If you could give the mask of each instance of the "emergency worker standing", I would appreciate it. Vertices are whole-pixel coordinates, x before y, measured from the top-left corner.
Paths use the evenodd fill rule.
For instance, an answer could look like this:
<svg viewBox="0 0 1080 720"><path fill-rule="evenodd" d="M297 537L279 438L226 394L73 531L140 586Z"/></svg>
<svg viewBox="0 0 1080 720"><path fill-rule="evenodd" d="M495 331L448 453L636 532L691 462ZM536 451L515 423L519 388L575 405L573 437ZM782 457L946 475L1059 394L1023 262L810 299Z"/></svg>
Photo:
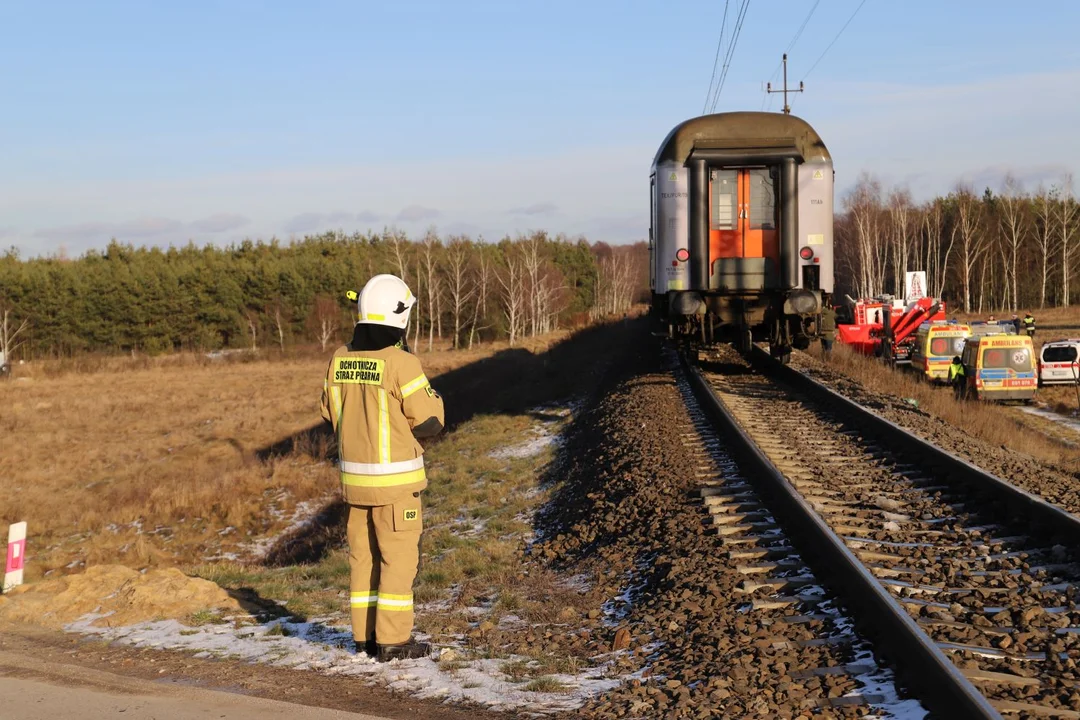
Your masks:
<svg viewBox="0 0 1080 720"><path fill-rule="evenodd" d="M404 349L404 335L415 300L406 284L394 275L372 276L358 297L359 320L350 343L336 350L327 370L321 404L323 418L332 424L338 443L342 491L349 508L347 535L350 552L352 629L357 648L381 661L425 657L430 647L411 638L414 616L412 588L419 562L419 545L422 529L421 491L427 487L422 447L416 439L434 437L444 428L444 402L429 384L418 358Z"/></svg>
<svg viewBox="0 0 1080 720"><path fill-rule="evenodd" d="M818 333L823 349L823 353L826 358L830 357L833 343L835 339L837 324L836 312L830 302L826 301L823 305L819 322Z"/></svg>
<svg viewBox="0 0 1080 720"><path fill-rule="evenodd" d="M960 356L954 356L953 360L949 367L948 374L949 382L953 387L956 398L961 400L964 396L966 375Z"/></svg>
<svg viewBox="0 0 1080 720"><path fill-rule="evenodd" d="M1028 337L1034 338L1036 326L1035 319L1029 311L1022 320L1023 324Z"/></svg>

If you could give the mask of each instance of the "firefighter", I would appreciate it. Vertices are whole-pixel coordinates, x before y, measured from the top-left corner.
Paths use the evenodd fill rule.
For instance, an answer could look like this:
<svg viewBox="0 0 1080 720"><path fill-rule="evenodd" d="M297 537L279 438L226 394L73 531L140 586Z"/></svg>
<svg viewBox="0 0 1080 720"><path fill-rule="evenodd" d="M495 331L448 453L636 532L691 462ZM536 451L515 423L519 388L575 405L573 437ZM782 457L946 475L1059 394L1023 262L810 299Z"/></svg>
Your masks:
<svg viewBox="0 0 1080 720"><path fill-rule="evenodd" d="M820 319L818 327L818 332L823 351L823 354L826 359L830 357L833 343L835 339L837 325L836 312L829 301L827 294L824 298L823 308L820 315Z"/></svg>
<svg viewBox="0 0 1080 720"><path fill-rule="evenodd" d="M1023 325L1028 337L1034 338L1036 326L1035 319L1029 311L1023 319Z"/></svg>
<svg viewBox="0 0 1080 720"><path fill-rule="evenodd" d="M964 395L966 374L960 356L954 356L948 370L948 378L950 383L953 387L955 395L957 399L963 399Z"/></svg>
<svg viewBox="0 0 1080 720"><path fill-rule="evenodd" d="M412 638L414 615L412 586L418 569L422 520L421 491L427 487L422 448L417 439L434 437L443 429L444 401L431 387L417 357L405 350L404 337L415 298L401 278L384 274L372 277L357 298L359 314L351 342L336 351L328 367L321 404L323 418L332 424L337 437L342 491L349 508L347 533L350 555L350 589L352 629L357 648L381 661L425 657L430 647Z"/></svg>

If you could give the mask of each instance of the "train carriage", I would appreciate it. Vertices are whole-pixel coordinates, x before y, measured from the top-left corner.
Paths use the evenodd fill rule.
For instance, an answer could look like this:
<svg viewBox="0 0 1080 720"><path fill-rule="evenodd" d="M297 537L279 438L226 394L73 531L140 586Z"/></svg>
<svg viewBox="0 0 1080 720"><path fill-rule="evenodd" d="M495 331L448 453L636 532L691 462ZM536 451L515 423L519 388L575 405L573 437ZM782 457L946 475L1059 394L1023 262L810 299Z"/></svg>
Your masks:
<svg viewBox="0 0 1080 720"><path fill-rule="evenodd" d="M711 340L733 340L745 350L754 339L767 339L774 354L785 358L791 347L807 347L812 336L809 328L833 290L833 161L821 138L806 121L791 115L754 112L732 112L695 117L676 126L662 143L651 166L650 279L654 309L668 324L670 333Z"/></svg>

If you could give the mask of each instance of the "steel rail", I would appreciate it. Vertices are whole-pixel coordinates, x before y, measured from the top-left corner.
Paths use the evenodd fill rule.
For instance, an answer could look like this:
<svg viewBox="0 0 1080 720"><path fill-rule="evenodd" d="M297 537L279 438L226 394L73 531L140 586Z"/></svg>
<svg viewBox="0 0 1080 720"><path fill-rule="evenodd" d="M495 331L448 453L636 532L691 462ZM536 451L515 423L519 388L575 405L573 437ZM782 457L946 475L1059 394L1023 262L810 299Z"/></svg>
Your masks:
<svg viewBox="0 0 1080 720"><path fill-rule="evenodd" d="M829 406L858 420L860 426L879 436L888 443L905 451L908 456L918 458L927 464L940 466L949 481L963 484L971 488L998 496L1012 508L1038 522L1042 528L1049 528L1061 536L1062 544L1080 545L1080 517L1075 515L975 466L971 463L936 446L810 377L773 359L761 348L754 346L751 358L752 364L775 378Z"/></svg>
<svg viewBox="0 0 1080 720"><path fill-rule="evenodd" d="M829 581L842 592L858 623L876 642L878 649L895 663L904 679L919 691L927 707L944 717L1001 720L1001 715L910 616L765 455L713 391L699 368L691 365L683 358L695 395L721 428L733 454L743 468L747 478L758 483L771 500L771 511L795 532L799 551L809 562L814 572Z"/></svg>

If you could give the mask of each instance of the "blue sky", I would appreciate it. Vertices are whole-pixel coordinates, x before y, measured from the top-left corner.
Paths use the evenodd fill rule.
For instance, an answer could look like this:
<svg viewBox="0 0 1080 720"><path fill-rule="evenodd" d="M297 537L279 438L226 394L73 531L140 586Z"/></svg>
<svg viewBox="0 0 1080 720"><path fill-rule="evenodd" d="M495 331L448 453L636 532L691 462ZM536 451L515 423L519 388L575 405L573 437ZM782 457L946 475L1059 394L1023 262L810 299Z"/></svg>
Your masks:
<svg viewBox="0 0 1080 720"><path fill-rule="evenodd" d="M134 244L227 243L246 238L284 238L327 229L364 230L395 226L415 234L429 227L491 238L540 228L618 243L642 239L647 231L649 162L670 127L703 111L726 1L428 2L42 2L0 3L0 247L15 246L26 256L104 247L111 236ZM1033 187L1080 168L1080 48L1073 37L1080 24L1080 4L1071 1L869 0L810 76L807 72L861 0L821 0L791 55L789 80L806 79L806 92L793 98L793 111L815 125L834 155L840 197L864 169L910 189L918 199L947 190L959 180L996 187L1007 170ZM815 0L751 0L716 111L762 108L762 89ZM726 48L740 1L730 0Z"/></svg>

